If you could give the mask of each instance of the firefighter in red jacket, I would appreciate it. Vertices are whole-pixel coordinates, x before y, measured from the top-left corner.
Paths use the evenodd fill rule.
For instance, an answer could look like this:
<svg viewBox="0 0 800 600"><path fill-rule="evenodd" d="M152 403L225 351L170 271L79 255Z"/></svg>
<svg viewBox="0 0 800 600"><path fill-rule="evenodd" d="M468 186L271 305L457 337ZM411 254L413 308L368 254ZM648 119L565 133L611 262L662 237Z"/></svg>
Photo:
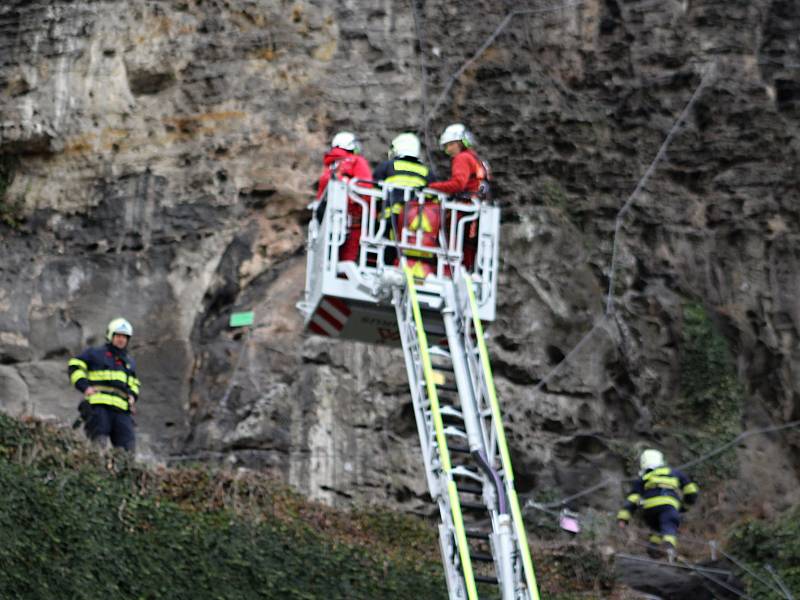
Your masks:
<svg viewBox="0 0 800 600"><path fill-rule="evenodd" d="M440 137L439 144L451 158L451 174L448 180L430 183L429 187L453 196L485 199L488 195L488 182L490 175L486 165L473 149L474 139L470 131L463 124L458 123L447 126ZM477 221L473 221L467 229L465 233L463 252L463 264L468 270L473 270L477 246Z"/></svg>
<svg viewBox="0 0 800 600"><path fill-rule="evenodd" d="M341 131L334 136L331 143L331 148L325 155L323 159L324 167L318 183L317 200L322 198L331 177L342 180L354 179L365 180L370 180L372 172L367 160L361 155L361 147L359 141L353 133L346 131ZM348 203L348 231L346 239L339 251L339 261L352 261L358 258L361 233L362 206L350 199Z"/></svg>

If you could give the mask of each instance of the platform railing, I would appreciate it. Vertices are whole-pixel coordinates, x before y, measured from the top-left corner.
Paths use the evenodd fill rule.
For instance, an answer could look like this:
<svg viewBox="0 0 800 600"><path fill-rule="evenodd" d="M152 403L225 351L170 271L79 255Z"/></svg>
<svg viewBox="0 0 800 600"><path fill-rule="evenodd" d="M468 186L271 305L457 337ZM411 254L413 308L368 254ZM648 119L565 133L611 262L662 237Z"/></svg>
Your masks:
<svg viewBox="0 0 800 600"><path fill-rule="evenodd" d="M361 236L359 256L357 262L359 268L381 268L385 266L395 266L404 267L409 257L407 253L426 253L430 262L435 262L435 274L440 277L453 274L459 269L463 259L463 251L467 228L480 217L480 200L471 198L455 199L441 192L427 188L419 189L379 182L353 179L347 183L347 199L361 207ZM418 215L430 210L428 206L435 204L439 213L439 227L436 245L424 244L420 229L412 230L409 225L409 207L416 204ZM393 225L393 221L398 215L393 214L392 207L401 202L405 209L401 212L404 222ZM399 238L393 235L396 229L402 232ZM390 257L389 249L394 249L394 256ZM402 193L402 201L397 197Z"/></svg>

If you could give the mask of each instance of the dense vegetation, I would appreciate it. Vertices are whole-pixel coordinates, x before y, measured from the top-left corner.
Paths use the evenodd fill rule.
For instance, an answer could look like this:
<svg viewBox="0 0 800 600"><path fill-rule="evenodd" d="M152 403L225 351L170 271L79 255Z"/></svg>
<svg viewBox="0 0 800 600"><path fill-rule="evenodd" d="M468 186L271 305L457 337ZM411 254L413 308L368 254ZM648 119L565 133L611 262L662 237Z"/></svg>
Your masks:
<svg viewBox="0 0 800 600"><path fill-rule="evenodd" d="M782 583L787 589L796 594L800 591L800 506L772 522L752 521L742 526L734 533L730 544L732 553L737 556L744 557L751 571L743 576L748 585L748 592L753 599L785 598L789 596L784 594L774 576L765 570L770 566Z"/></svg>
<svg viewBox="0 0 800 600"><path fill-rule="evenodd" d="M32 420L18 421L0 413L0 574L0 598L49 599L53 598L90 599L108 598L217 600L253 598L279 599L378 598L429 600L446 597L435 526L423 520L383 510L337 511L308 501L284 485L253 471L217 470L202 465L177 469L152 468L135 462L125 452L99 452L69 431ZM568 547L534 552L543 599L568 600L591 589L599 597L613 586L610 566L594 548ZM495 597L488 588L481 590L481 598Z"/></svg>
<svg viewBox="0 0 800 600"><path fill-rule="evenodd" d="M417 520L379 511L361 514L341 514L307 503L290 491L250 474L214 473L202 468L154 471L141 467L123 453L97 453L67 433L34 422L22 423L0 415L0 554L0 598L170 598L232 598L441 598L446 596L432 528Z"/></svg>

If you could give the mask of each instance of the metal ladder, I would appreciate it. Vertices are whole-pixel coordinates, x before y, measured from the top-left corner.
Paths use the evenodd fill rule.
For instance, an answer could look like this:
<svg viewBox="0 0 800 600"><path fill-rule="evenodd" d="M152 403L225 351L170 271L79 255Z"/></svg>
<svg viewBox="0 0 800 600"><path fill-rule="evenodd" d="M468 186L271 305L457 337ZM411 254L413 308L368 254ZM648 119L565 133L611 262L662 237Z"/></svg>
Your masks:
<svg viewBox="0 0 800 600"><path fill-rule="evenodd" d="M513 478L513 474L472 281L461 268L456 267L454 279L430 278L418 284L409 270L405 268L405 285L394 288L393 297L429 489L440 510L440 545L450 599L477 600L480 593L505 600L540 600Z"/></svg>

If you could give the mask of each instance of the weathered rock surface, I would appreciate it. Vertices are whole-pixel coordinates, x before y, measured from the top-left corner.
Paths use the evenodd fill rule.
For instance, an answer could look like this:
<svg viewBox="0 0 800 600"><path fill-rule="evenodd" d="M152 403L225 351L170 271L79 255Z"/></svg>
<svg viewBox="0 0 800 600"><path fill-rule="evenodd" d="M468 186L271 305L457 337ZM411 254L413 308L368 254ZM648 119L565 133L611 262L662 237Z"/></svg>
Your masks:
<svg viewBox="0 0 800 600"><path fill-rule="evenodd" d="M787 1L626 2L590 0L558 6L449 2L425 3L217 0L52 2L9 0L0 5L0 408L71 422L78 399L66 379L66 359L86 344L99 342L108 319L123 314L135 324L134 352L144 387L138 423L140 453L162 460L223 459L274 471L311 496L335 503L376 502L429 512L402 361L397 351L306 337L296 309L304 282L305 209L327 140L340 127L361 133L369 159L381 158L393 133L419 129L440 175L448 169L434 142L442 126L456 119L470 123L495 171L497 196L504 206L500 305L489 337L521 494L561 498L608 479L626 478L636 444L658 444L687 460L701 451L684 445L678 427L700 431L712 417L677 423L667 418L680 395L684 304L701 303L729 343L744 397L742 428L759 427L800 419L800 213L798 3ZM787 431L751 439L738 451L740 483L730 482L723 505L766 503L765 512L798 500L798 436ZM705 76L705 84L659 162L620 221L613 266L615 220ZM248 338L226 327L231 310L254 309L259 325ZM581 505L611 511L620 499L620 486L608 486L580 500ZM506 11L516 11L486 51L459 71L503 21ZM613 272L613 311L606 297Z"/></svg>

